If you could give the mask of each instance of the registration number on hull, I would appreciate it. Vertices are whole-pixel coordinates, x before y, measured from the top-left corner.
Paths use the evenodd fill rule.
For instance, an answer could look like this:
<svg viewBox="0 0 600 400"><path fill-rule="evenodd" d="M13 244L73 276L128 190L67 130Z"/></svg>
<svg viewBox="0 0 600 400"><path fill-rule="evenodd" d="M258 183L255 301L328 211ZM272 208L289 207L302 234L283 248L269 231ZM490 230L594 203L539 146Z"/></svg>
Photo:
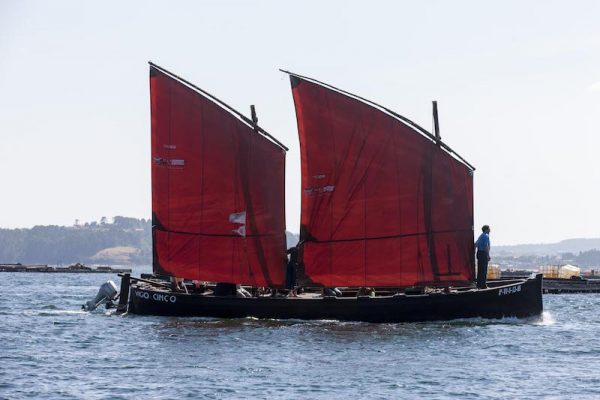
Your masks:
<svg viewBox="0 0 600 400"><path fill-rule="evenodd" d="M515 285L517 286L513 286L499 289L499 293L498 291L499 296L513 294L521 291L521 285Z"/></svg>

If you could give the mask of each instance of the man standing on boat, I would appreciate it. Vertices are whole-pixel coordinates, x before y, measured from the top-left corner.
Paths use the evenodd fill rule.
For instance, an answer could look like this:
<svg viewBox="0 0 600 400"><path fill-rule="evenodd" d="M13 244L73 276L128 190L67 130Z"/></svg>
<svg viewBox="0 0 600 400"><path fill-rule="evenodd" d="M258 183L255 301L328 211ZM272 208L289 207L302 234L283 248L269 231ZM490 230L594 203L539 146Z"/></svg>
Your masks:
<svg viewBox="0 0 600 400"><path fill-rule="evenodd" d="M286 288L289 289L289 297L296 297L296 272L298 261L298 255L299 251L298 248L298 244L297 246L292 247L287 250L287 254L289 254L289 260L287 264L286 271Z"/></svg>
<svg viewBox="0 0 600 400"><path fill-rule="evenodd" d="M486 282L488 263L490 259L490 241L489 237L490 229L489 225L484 225L482 228L482 232L481 234L475 243L475 245L477 252L477 287L482 289L487 287Z"/></svg>

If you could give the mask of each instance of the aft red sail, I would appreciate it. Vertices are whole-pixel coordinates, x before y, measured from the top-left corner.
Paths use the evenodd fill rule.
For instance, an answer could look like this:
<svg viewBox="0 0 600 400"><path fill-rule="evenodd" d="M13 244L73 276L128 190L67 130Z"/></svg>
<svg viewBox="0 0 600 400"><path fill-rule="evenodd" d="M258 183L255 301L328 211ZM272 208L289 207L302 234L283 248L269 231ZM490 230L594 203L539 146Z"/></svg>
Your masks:
<svg viewBox="0 0 600 400"><path fill-rule="evenodd" d="M284 285L286 260L284 192L285 178L285 149L257 132L255 127L227 110L213 97L162 69L151 65L150 70L152 157L152 192L154 271L189 279L279 287Z"/></svg>
<svg viewBox="0 0 600 400"><path fill-rule="evenodd" d="M301 259L300 272L308 281L327 286L379 286L446 285L472 282L474 276L473 237L473 170L450 154L431 137L384 109L315 81L291 75L292 87L297 117L302 161Z"/></svg>

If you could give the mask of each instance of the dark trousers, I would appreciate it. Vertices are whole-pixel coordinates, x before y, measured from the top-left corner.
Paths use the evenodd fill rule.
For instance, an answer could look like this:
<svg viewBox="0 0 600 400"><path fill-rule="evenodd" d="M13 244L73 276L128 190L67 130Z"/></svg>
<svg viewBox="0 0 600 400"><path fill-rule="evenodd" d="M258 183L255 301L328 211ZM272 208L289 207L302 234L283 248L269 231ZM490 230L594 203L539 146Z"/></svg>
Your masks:
<svg viewBox="0 0 600 400"><path fill-rule="evenodd" d="M286 270L286 288L291 290L295 288L296 284L296 264L297 263L292 260L288 262Z"/></svg>
<svg viewBox="0 0 600 400"><path fill-rule="evenodd" d="M477 287L482 288L486 288L486 282L487 272L488 268L489 256L488 252L484 251L477 251Z"/></svg>

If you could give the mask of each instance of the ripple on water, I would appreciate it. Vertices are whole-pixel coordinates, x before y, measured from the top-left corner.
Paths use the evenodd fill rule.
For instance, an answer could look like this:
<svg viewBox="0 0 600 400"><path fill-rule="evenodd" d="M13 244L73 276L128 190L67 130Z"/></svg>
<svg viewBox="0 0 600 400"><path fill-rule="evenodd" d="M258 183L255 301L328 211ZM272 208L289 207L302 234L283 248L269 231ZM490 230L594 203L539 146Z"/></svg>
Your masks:
<svg viewBox="0 0 600 400"><path fill-rule="evenodd" d="M328 399L332 397L397 398L533 398L560 397L568 386L571 397L600 397L599 359L596 335L600 328L600 295L546 296L544 300L546 310L541 318L487 320L478 318L426 323L382 324L324 321L145 317L132 315L116 316L113 311L83 312L79 306L95 295L98 287L108 278L81 275L60 279L39 273L28 285L26 294L13 282L0 282L0 293L11 302L0 301L0 313L3 323L0 333L0 398L199 398L295 398Z"/></svg>
<svg viewBox="0 0 600 400"><path fill-rule="evenodd" d="M41 309L32 309L34 310L28 309L22 311L23 315L30 317L45 317L52 316L50 317L61 315L87 315L88 313L84 311L80 310L62 310L55 308L43 308Z"/></svg>

